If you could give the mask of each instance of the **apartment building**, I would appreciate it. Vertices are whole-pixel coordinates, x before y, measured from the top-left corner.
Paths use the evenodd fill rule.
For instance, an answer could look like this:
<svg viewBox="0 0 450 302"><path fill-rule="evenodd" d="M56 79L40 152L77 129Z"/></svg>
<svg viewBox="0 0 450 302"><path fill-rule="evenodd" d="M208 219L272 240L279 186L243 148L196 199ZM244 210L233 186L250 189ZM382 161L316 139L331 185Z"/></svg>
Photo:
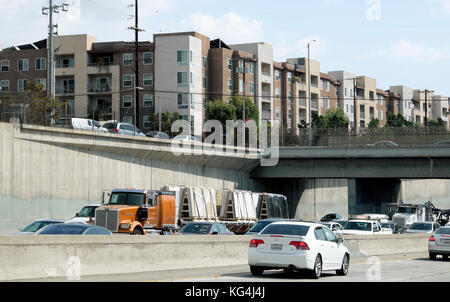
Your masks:
<svg viewBox="0 0 450 302"><path fill-rule="evenodd" d="M422 90L413 90L413 105L412 114L413 122L420 124L425 124L425 117L431 118L431 100L434 95L434 91ZM428 108L427 106L428 103Z"/></svg>
<svg viewBox="0 0 450 302"><path fill-rule="evenodd" d="M381 89L377 89L376 92L376 117L379 121L380 126L385 126L387 121L387 117L389 109L390 95L389 93Z"/></svg>
<svg viewBox="0 0 450 302"><path fill-rule="evenodd" d="M399 86L390 86L390 87L389 91L394 93L400 97L398 111L407 121L414 122L413 115L413 111L414 105L413 101L414 93L413 89L409 87L401 85L397 85Z"/></svg>
<svg viewBox="0 0 450 302"><path fill-rule="evenodd" d="M365 76L360 76L356 78L356 93L357 103L356 118L359 123L360 129L367 127L372 119L378 118L376 110L376 104L377 106L376 97L377 86L376 83L376 79Z"/></svg>
<svg viewBox="0 0 450 302"><path fill-rule="evenodd" d="M208 64L207 60L210 47L210 39L195 32L184 32L186 33L158 34L154 34L155 52L155 73L157 76L155 83L156 95L156 99L158 103L155 108L156 112L179 112L182 119L190 122L192 135L202 136L204 113L204 106L207 87Z"/></svg>
<svg viewBox="0 0 450 302"><path fill-rule="evenodd" d="M48 76L47 71L47 40L42 40L29 44L11 47L1 50L0 51L0 92L9 94L12 96L16 96L25 91L25 83L28 81L36 81L43 85L43 92L46 93L47 91Z"/></svg>
<svg viewBox="0 0 450 302"><path fill-rule="evenodd" d="M260 121L265 121L271 123L273 122L273 114L274 110L273 101L274 90L273 75L273 49L271 45L263 42L257 42L259 43L238 44L230 45L230 48L236 51L241 51L253 55L256 60L254 67L254 84L255 104L259 111L260 117Z"/></svg>
<svg viewBox="0 0 450 302"><path fill-rule="evenodd" d="M323 115L327 113L327 111L333 108L339 108L339 93L340 83L337 79L330 75L326 73L320 73L320 92L321 96L319 106L319 115Z"/></svg>
<svg viewBox="0 0 450 302"><path fill-rule="evenodd" d="M449 112L449 97L440 95L436 95L438 96L433 96L431 102L431 118L435 119L435 120L439 119L439 118L443 120L446 125L446 128L449 129L449 116L448 118Z"/></svg>
<svg viewBox="0 0 450 302"><path fill-rule="evenodd" d="M352 73L346 71L340 70L342 71L331 71L327 73L332 76L340 83L340 87L338 91L338 106L343 110L350 122L353 127L355 126L355 102L354 97L355 91L355 84L354 79L356 79L356 75Z"/></svg>

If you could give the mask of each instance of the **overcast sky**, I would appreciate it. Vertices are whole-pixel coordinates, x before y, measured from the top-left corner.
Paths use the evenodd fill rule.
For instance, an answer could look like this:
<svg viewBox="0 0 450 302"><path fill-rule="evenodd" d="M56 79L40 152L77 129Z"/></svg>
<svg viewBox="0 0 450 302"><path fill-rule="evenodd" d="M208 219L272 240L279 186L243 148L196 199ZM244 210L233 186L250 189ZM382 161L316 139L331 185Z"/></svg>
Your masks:
<svg viewBox="0 0 450 302"><path fill-rule="evenodd" d="M153 33L195 30L213 39L220 38L227 44L262 41L273 45L275 60L284 62L286 58L306 56L306 40L317 39L311 49L311 57L320 61L322 71L343 70L376 78L378 88L387 89L389 85L405 85L415 89L432 89L438 94L450 96L450 80L448 76L450 68L450 0L281 0L277 1L259 0L230 0L226 1L184 0L140 0L140 27L147 30L140 35L140 40L152 40ZM60 35L86 33L96 37L101 41L132 41L135 35L126 28L133 25L134 8L129 6L135 0L66 0L70 5L69 14L61 13L56 17ZM0 44L4 47L37 41L46 38L48 19L41 12L41 6L48 6L48 0L0 0L1 15L0 24ZM54 0L57 5L64 0Z"/></svg>

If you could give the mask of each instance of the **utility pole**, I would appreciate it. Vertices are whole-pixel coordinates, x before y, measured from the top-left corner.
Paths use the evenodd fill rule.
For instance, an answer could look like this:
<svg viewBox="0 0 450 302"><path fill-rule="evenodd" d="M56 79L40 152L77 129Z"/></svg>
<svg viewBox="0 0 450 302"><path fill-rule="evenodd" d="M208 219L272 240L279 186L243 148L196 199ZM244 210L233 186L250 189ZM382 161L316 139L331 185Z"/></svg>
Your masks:
<svg viewBox="0 0 450 302"><path fill-rule="evenodd" d="M429 90L425 89L425 127L428 128L428 91Z"/></svg>
<svg viewBox="0 0 450 302"><path fill-rule="evenodd" d="M244 122L243 137L243 139L244 149L246 145L246 130L245 126L246 122L246 100L245 102L246 94L246 75L247 71L246 66L246 58L242 59L243 64L242 65L242 69L240 66L237 68L237 72L238 74L242 73L243 75L243 111L242 118Z"/></svg>
<svg viewBox="0 0 450 302"><path fill-rule="evenodd" d="M49 7L42 7L42 15L49 15L49 25L48 46L49 52L48 56L49 58L48 67L49 79L47 95L51 97L55 97L55 68L54 47L53 36L59 34L54 32L54 28L58 28L58 25L53 24L53 13L59 14L61 8L63 12L68 12L68 4L65 3L61 5L53 5L53 0L49 0Z"/></svg>
<svg viewBox="0 0 450 302"><path fill-rule="evenodd" d="M308 109L309 117L309 124L308 126L309 138L308 142L310 147L312 146L312 117L311 98L311 81L310 62L310 46L311 42L310 41L307 45L308 51L308 96L309 100L308 103L309 111ZM315 40L311 41L313 42L317 41Z"/></svg>
<svg viewBox="0 0 450 302"><path fill-rule="evenodd" d="M136 31L135 32L135 50L135 76L134 99L134 126L138 128L140 128L139 107L139 32L143 31L145 30L140 29L138 25L139 20L138 15L139 11L138 6L138 0L135 0L135 5L134 3L135 9L135 26L133 27L128 27L128 29Z"/></svg>

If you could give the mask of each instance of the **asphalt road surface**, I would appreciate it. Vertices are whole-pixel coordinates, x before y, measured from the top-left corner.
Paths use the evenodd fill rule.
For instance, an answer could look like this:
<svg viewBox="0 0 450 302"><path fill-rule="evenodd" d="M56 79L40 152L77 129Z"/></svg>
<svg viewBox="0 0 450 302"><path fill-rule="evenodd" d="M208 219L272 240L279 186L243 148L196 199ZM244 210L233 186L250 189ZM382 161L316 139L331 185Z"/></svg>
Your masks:
<svg viewBox="0 0 450 302"><path fill-rule="evenodd" d="M320 280L312 280L304 273L286 273L283 271L266 271L262 277L256 277L252 276L247 265L226 267L183 270L129 274L94 276L82 276L79 281L84 282L379 282L433 282L437 281L442 282L450 282L450 261L439 258L435 261L429 260L424 254L419 256L397 259L379 259L375 258L363 259L354 259L350 266L349 274L345 277L338 276L333 272L329 273L325 272ZM47 279L21 280L31 282L37 281L42 282L67 282L66 278L51 278Z"/></svg>

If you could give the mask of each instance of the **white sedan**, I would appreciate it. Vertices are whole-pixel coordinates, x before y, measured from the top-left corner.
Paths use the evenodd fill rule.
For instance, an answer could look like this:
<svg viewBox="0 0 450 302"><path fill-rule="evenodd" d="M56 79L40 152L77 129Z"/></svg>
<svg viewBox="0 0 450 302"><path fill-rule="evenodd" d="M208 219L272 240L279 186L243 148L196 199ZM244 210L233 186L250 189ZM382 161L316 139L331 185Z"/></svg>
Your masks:
<svg viewBox="0 0 450 302"><path fill-rule="evenodd" d="M435 260L437 255L442 255L444 259L448 259L450 252L450 226L446 226L438 229L434 234L430 236L428 244L429 256L431 260Z"/></svg>
<svg viewBox="0 0 450 302"><path fill-rule="evenodd" d="M248 250L248 263L252 274L256 276L261 276L267 270L283 269L289 271L310 270L312 278L319 279L323 271L336 271L338 275L346 276L348 272L350 260L350 254L347 248L343 244L343 238L338 238L326 227L320 224L303 222L276 222L269 225L251 240Z"/></svg>

